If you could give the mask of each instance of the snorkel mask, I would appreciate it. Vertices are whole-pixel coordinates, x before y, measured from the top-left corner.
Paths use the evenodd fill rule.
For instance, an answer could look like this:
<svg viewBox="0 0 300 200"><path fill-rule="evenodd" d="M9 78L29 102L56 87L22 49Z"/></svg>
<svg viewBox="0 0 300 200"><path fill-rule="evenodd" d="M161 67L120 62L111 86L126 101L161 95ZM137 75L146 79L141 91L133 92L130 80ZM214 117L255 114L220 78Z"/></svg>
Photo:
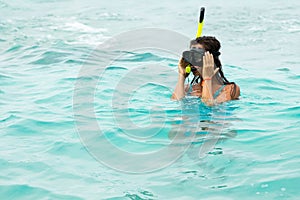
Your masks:
<svg viewBox="0 0 300 200"><path fill-rule="evenodd" d="M183 59L191 65L194 66L201 66L199 67L203 66L203 58L205 51L205 49L199 48L192 48L188 51L184 51L182 54Z"/></svg>

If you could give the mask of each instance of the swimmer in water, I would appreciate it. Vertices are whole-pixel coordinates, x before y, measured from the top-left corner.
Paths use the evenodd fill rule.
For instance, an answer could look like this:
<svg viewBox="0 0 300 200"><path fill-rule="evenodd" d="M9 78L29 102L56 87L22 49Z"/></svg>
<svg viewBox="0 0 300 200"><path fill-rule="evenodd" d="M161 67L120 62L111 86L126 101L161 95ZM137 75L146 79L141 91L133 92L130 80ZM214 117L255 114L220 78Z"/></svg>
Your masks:
<svg viewBox="0 0 300 200"><path fill-rule="evenodd" d="M178 65L178 72L179 72L177 84L173 93L170 99L176 100L180 100L187 95L196 96L202 99L202 100L206 105L211 106L224 102L238 99L240 95L240 88L237 84L233 82L229 82L225 77L223 72L221 63L219 57L220 53L219 51L221 46L219 41L215 37L209 36L203 36L191 41L190 48L196 51L200 50L204 53L200 56L204 58L203 59L200 66L193 65L192 63L187 62L187 60L183 58L180 59ZM190 67L194 77L190 84L184 85L186 79L189 74L186 70L187 67Z"/></svg>

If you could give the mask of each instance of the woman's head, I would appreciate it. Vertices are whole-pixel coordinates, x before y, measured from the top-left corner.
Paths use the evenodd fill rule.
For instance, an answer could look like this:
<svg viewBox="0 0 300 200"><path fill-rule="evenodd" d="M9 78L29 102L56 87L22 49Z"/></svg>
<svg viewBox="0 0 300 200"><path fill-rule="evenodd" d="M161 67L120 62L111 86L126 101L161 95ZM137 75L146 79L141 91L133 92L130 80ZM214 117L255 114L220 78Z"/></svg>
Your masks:
<svg viewBox="0 0 300 200"><path fill-rule="evenodd" d="M221 63L219 59L220 52L219 51L221 47L221 46L220 42L214 37L212 36L201 36L203 37L199 37L191 41L190 46L192 48L202 48L208 51L212 54L213 54L215 65L216 63L216 67L221 67Z"/></svg>
<svg viewBox="0 0 300 200"><path fill-rule="evenodd" d="M222 65L220 60L219 57L221 53L219 51L221 47L221 45L220 43L215 37L211 36L203 36L195 39L190 42L190 48L203 48L207 51L208 51L213 55L214 59L215 67L218 68L219 68L218 74L216 74L216 78L217 78L220 84L231 84L225 77L222 69ZM197 76L200 74L198 73L194 73L195 76Z"/></svg>

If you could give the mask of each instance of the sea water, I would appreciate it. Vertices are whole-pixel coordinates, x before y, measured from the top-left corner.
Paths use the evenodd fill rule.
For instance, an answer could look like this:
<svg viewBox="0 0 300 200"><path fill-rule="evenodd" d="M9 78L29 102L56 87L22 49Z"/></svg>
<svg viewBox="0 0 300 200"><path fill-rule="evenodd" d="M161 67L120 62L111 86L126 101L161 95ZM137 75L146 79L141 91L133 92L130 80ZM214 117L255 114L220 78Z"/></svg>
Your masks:
<svg viewBox="0 0 300 200"><path fill-rule="evenodd" d="M300 37L299 1L224 1L123 1L35 0L16 1L0 0L0 195L2 199L198 199L299 199L300 169L300 99L299 41ZM206 7L203 35L213 35L221 41L221 59L226 77L240 86L241 90L240 100L222 104L213 108L208 108L198 99L188 97L180 102L169 101L177 80L177 63L181 53L164 51L155 47L167 42L164 47L180 47L183 52L196 32L200 6ZM116 41L114 46L128 40L123 34L129 32L133 41L153 41L153 46L149 45L137 50L130 46L120 51L111 51L107 40ZM155 38L155 33L144 38L135 30L145 30L147 27L170 32L170 39L178 34L187 37L186 41ZM100 64L109 62L104 68ZM114 60L108 59L113 54Z"/></svg>

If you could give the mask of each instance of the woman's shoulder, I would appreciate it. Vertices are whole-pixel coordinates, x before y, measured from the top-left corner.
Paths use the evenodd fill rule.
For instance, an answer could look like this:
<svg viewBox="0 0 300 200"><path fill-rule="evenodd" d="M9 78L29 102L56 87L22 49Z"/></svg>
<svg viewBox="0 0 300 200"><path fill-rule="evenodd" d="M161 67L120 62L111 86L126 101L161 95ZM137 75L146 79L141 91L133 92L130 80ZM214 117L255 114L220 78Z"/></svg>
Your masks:
<svg viewBox="0 0 300 200"><path fill-rule="evenodd" d="M230 84L226 85L224 89L227 95L228 94L230 96L231 100L238 99L240 95L240 87L235 83Z"/></svg>

